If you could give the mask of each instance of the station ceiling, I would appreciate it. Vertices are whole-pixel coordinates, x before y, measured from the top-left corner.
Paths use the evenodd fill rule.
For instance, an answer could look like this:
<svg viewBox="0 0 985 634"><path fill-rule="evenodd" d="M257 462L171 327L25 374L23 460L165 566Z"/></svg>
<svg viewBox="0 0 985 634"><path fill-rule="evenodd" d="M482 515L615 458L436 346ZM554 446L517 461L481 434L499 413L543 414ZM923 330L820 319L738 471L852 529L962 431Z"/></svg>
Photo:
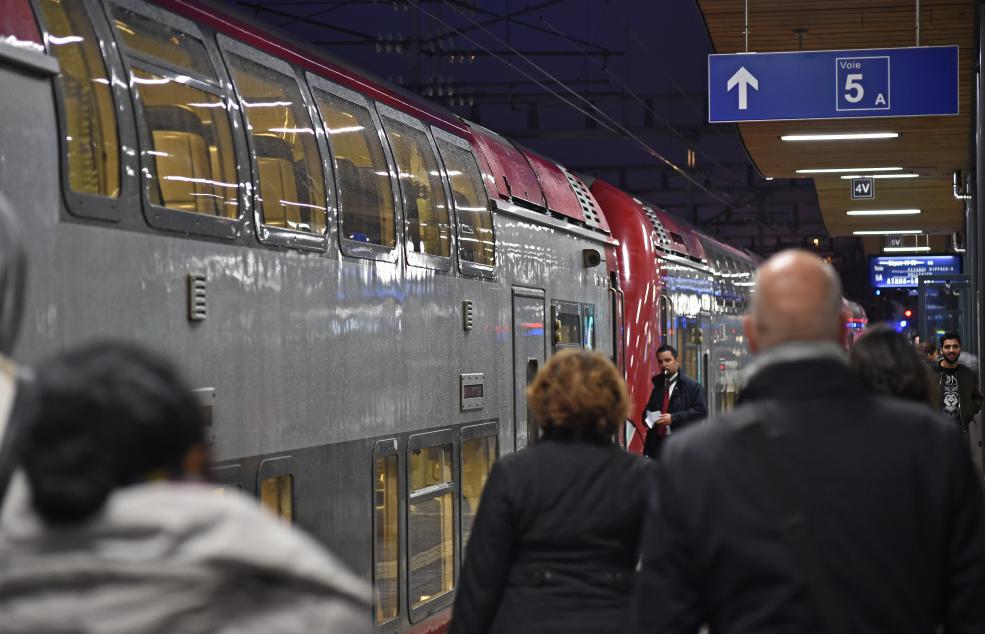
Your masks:
<svg viewBox="0 0 985 634"><path fill-rule="evenodd" d="M757 0L749 3L749 50L757 52L904 47L916 45L916 4L920 7L919 45L959 45L959 115L943 117L888 118L740 123L739 130L754 162L765 176L776 178L798 178L797 169L896 166L920 177L875 180L875 200L851 201L851 181L832 173L813 177L825 226L831 235L851 235L855 230L920 229L930 234L934 252L947 249L945 235L964 230L964 204L953 196L952 173L956 170L968 174L973 131L972 102L976 16L974 2L967 0L922 0L918 3L889 0L827 0L819 1ZM744 52L744 3L739 0L698 0L717 53ZM798 142L782 142L780 135L860 132L897 132L898 139ZM908 216L847 216L848 209L916 209L922 213ZM881 238L867 238L867 251L879 251Z"/></svg>

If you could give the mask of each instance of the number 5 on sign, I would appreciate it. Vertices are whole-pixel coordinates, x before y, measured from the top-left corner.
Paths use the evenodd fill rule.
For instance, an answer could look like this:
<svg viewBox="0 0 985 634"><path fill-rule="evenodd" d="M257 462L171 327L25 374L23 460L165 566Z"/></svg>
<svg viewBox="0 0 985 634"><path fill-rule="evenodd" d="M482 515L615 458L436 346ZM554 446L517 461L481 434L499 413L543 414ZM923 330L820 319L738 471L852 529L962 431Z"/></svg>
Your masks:
<svg viewBox="0 0 985 634"><path fill-rule="evenodd" d="M845 88L847 92L844 96L845 100L850 103L855 104L861 101L864 95L864 89L860 82L863 80L863 74L859 73L857 74L848 74L846 78Z"/></svg>
<svg viewBox="0 0 985 634"><path fill-rule="evenodd" d="M871 57L844 57L835 59L837 80L836 111L890 110L890 60L888 56L873 56Z"/></svg>

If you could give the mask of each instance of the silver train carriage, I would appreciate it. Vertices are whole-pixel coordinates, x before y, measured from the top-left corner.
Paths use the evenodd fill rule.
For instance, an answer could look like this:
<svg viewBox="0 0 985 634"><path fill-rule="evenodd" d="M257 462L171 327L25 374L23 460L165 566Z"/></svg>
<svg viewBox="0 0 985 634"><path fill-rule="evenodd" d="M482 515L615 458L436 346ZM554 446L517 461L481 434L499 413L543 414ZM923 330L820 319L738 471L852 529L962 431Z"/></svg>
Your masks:
<svg viewBox="0 0 985 634"><path fill-rule="evenodd" d="M622 442L639 452L643 434L636 416L649 394L656 347L667 341L680 349L685 370L705 385L713 412L731 407L744 349L737 317L747 304L755 260L600 181L588 182L549 159L236 17L189 0L0 0L0 187L28 237L31 263L25 320L15 357L28 364L60 348L93 338L122 337L143 341L177 358L206 408L218 490L239 488L321 539L375 585L378 631L440 631L445 627L464 547L488 470L498 455L521 448L537 437L525 403L525 386L550 354L565 347L592 348L609 355L626 375L635 409Z"/></svg>

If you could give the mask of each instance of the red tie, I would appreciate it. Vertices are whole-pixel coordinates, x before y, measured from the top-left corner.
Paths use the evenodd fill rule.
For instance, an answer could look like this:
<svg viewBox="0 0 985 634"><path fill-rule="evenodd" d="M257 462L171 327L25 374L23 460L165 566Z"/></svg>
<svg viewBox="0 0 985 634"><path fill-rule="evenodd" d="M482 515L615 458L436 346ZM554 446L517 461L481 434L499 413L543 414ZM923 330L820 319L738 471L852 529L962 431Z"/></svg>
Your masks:
<svg viewBox="0 0 985 634"><path fill-rule="evenodd" d="M669 400L672 384L669 383L665 385L661 410L661 413L668 413ZM666 436L668 431L668 425L658 425L658 436Z"/></svg>

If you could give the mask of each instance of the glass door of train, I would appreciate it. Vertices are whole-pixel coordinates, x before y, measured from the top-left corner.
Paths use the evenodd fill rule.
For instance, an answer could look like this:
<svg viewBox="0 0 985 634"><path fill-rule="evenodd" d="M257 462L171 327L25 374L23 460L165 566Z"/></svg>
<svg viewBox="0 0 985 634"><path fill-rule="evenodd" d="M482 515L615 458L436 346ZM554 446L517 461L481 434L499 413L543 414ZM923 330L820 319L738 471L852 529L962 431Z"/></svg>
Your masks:
<svg viewBox="0 0 985 634"><path fill-rule="evenodd" d="M682 373L702 384L707 402L710 376L710 357L708 344L711 340L712 285L708 276L696 269L680 264L670 264L665 267L664 283L665 291L659 302L660 317L663 343L673 346L678 352Z"/></svg>
<svg viewBox="0 0 985 634"><path fill-rule="evenodd" d="M971 342L971 325L969 321L972 300L970 279L969 275L927 275L918 277L918 293L919 333L923 341L930 341L937 344L940 336L947 332L958 332L963 342Z"/></svg>

